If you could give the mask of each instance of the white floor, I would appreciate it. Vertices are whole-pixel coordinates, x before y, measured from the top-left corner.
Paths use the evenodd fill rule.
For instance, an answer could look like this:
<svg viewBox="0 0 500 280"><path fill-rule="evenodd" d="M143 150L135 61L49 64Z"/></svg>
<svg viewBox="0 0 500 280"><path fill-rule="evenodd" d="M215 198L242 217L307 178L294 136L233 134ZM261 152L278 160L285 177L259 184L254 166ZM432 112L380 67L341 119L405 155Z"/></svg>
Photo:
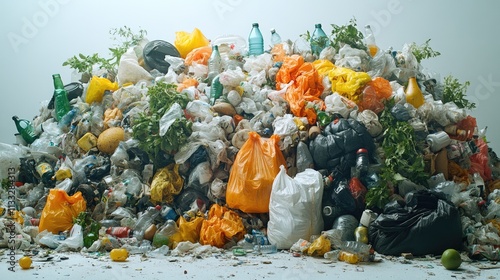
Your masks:
<svg viewBox="0 0 500 280"><path fill-rule="evenodd" d="M76 253L58 253L49 255L51 259L46 258L40 259L35 258L31 269L23 270L16 264L14 273L9 270L7 250L0 257L0 279L47 279L51 280L64 279L114 280L133 279L257 279L315 280L328 279L368 279L372 280L381 279L430 279L434 280L449 279L500 279L500 266L490 262L463 262L459 270L450 271L442 267L438 259L433 258L406 260L401 257L397 258L377 255L376 262L353 265L338 261L334 262L321 258L315 258L308 256L295 257L288 252L280 252L275 254L263 255L249 254L245 256L234 256L230 250L224 253L213 253L200 257L187 256L179 257L168 256L161 258L150 258L139 255L131 255L126 262L112 262L107 255L95 255L91 257Z"/></svg>

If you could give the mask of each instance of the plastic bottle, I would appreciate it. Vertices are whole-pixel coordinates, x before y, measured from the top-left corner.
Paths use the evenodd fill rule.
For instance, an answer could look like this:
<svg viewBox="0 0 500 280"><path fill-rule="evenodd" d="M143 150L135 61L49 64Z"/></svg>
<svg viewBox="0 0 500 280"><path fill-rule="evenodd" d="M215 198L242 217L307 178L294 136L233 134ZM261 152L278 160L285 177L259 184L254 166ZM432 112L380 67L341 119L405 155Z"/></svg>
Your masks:
<svg viewBox="0 0 500 280"><path fill-rule="evenodd" d="M68 131L68 129L71 125L71 123L75 117L79 112L79 109L76 107L72 107L71 110L62 117L58 124L58 127L62 130L66 132Z"/></svg>
<svg viewBox="0 0 500 280"><path fill-rule="evenodd" d="M166 245L170 247L172 245L172 241L170 238L179 231L177 225L174 220L168 220L163 227L160 228L155 234L153 238L153 243L152 243L154 247L158 248L164 245Z"/></svg>
<svg viewBox="0 0 500 280"><path fill-rule="evenodd" d="M262 33L260 32L259 25L258 23L254 23L253 22L251 31L248 38L249 46L249 55L258 55L263 54L264 50L264 45Z"/></svg>
<svg viewBox="0 0 500 280"><path fill-rule="evenodd" d="M268 254L277 253L277 247L275 244L271 244L261 245L258 244L254 246L254 251L257 253L264 254Z"/></svg>
<svg viewBox="0 0 500 280"><path fill-rule="evenodd" d="M52 185L55 183L52 179L53 176L54 178L55 173L52 166L48 163L44 161L42 161L37 164L36 169L37 173L39 174L42 182L46 185Z"/></svg>
<svg viewBox="0 0 500 280"><path fill-rule="evenodd" d="M19 119L19 117L17 116L13 116L12 119L15 122L16 128L19 133L26 143L29 144L33 143L38 137L35 133L34 131L34 127L32 125L30 121L23 119Z"/></svg>
<svg viewBox="0 0 500 280"><path fill-rule="evenodd" d="M485 199L484 191L485 187L485 184L483 179L479 173L477 172L473 174L473 179L476 186L479 189L480 193L480 197L484 199Z"/></svg>
<svg viewBox="0 0 500 280"><path fill-rule="evenodd" d="M60 74L53 74L52 77L53 77L54 87L55 88L54 93L54 98L55 116L57 121L60 121L71 109L66 90L65 91L64 85L60 76Z"/></svg>
<svg viewBox="0 0 500 280"><path fill-rule="evenodd" d="M365 25L365 38L364 40L370 54L373 57L377 54L379 49L377 45L376 44L374 35L370 25Z"/></svg>
<svg viewBox="0 0 500 280"><path fill-rule="evenodd" d="M142 240L144 238L144 234L145 232L149 227L160 214L161 207L149 207L138 219L133 230L134 230L134 234L138 240Z"/></svg>
<svg viewBox="0 0 500 280"><path fill-rule="evenodd" d="M332 119L330 115L327 115L329 114L325 112L320 110L317 110L317 122L319 127L322 128L326 127L328 125L332 122Z"/></svg>
<svg viewBox="0 0 500 280"><path fill-rule="evenodd" d="M222 95L223 90L223 86L220 82L219 79L219 75L217 75L212 81L212 83L210 89L210 104L213 105L214 105L216 100Z"/></svg>
<svg viewBox="0 0 500 280"><path fill-rule="evenodd" d="M425 103L424 97L420 89L416 80L416 77L410 77L408 83L408 85L405 91L406 99L407 103L412 104L415 108L419 109L418 108Z"/></svg>
<svg viewBox="0 0 500 280"><path fill-rule="evenodd" d="M272 46L277 45L275 44L280 44L282 41L280 36L276 31L274 28L270 30L271 34L271 42Z"/></svg>
<svg viewBox="0 0 500 280"><path fill-rule="evenodd" d="M371 245L356 241L343 241L340 245L340 250L351 253L356 254L360 260L361 261L367 261L370 259L371 251Z"/></svg>
<svg viewBox="0 0 500 280"><path fill-rule="evenodd" d="M108 234L118 238L128 238L132 236L133 236L133 232L129 227L125 227L119 226L121 227L114 226L116 227L108 227L106 230L106 234Z"/></svg>
<svg viewBox="0 0 500 280"><path fill-rule="evenodd" d="M358 224L360 225L356 228L354 233L356 241L359 242L366 244L370 243L369 242L368 235L368 228L362 225L362 224Z"/></svg>
<svg viewBox="0 0 500 280"><path fill-rule="evenodd" d="M328 38L326 34L323 30L321 24L315 24L315 29L310 39L311 50L314 55L319 56L322 50L326 47L328 40Z"/></svg>
<svg viewBox="0 0 500 280"><path fill-rule="evenodd" d="M367 149L361 148L362 149L358 149L357 153L356 164L355 168L356 168L356 175L359 179L363 178L367 175L369 168L369 162L368 153Z"/></svg>
<svg viewBox="0 0 500 280"><path fill-rule="evenodd" d="M208 84L211 85L214 78L222 72L222 61L221 56L219 52L218 47L217 45L213 45L212 49L212 53L208 61Z"/></svg>

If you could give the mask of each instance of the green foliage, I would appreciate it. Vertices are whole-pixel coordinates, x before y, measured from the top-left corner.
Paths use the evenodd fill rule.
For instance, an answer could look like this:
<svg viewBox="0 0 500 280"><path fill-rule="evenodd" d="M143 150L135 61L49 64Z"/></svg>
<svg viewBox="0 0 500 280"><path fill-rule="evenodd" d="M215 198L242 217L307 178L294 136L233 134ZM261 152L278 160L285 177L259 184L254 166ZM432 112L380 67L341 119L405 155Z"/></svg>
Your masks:
<svg viewBox="0 0 500 280"><path fill-rule="evenodd" d="M468 86L470 86L470 82L468 80L462 84L455 78L450 75L444 78L443 93L443 102L445 103L450 102L454 102L459 108L472 109L476 108L476 104L469 101L465 98Z"/></svg>
<svg viewBox="0 0 500 280"><path fill-rule="evenodd" d="M11 181L7 178L5 178L1 180L1 185L3 190L4 189L5 191L9 191L7 190L9 189L11 185Z"/></svg>
<svg viewBox="0 0 500 280"><path fill-rule="evenodd" d="M176 102L184 109L189 101L188 96L184 93L178 93L176 90L176 85L159 82L148 89L149 103L149 110L139 115L132 127L133 133L133 137L139 141L139 147L149 155L155 165L159 165L164 154L174 154L182 146L187 143L187 138L192 134L192 123L184 117L176 120L170 127L164 136L159 135L160 128L159 123L161 118L170 108Z"/></svg>
<svg viewBox="0 0 500 280"><path fill-rule="evenodd" d="M68 66L71 68L76 70L81 73L91 73L94 66L97 65L99 68L109 70L107 71L115 72L121 57L129 48L136 45L144 38L147 33L146 31L141 29L136 35L129 27L125 26L124 27L111 29L112 40L119 42L112 48L109 48L111 54L111 58L107 59L101 57L96 52L92 55L85 55L80 53L78 56L74 56L63 62L62 66Z"/></svg>
<svg viewBox="0 0 500 280"><path fill-rule="evenodd" d="M347 44L354 48L365 50L367 49L363 41L363 33L358 30L357 27L356 18L351 18L348 24L339 26L339 25L332 24L332 30L331 34L333 39L332 38L331 46L338 50L344 45L342 44Z"/></svg>
<svg viewBox="0 0 500 280"><path fill-rule="evenodd" d="M419 64L423 59L425 59L435 57L436 57L442 54L438 51L434 51L429 45L429 43L431 39L428 39L425 43L419 46L418 47L414 41L411 45L410 43L410 48L416 59Z"/></svg>
<svg viewBox="0 0 500 280"><path fill-rule="evenodd" d="M370 209L376 208L383 209L384 205L388 203L389 201L390 196L390 192L389 188L385 185L379 185L379 186L371 188L368 191L365 198L366 203L366 207Z"/></svg>

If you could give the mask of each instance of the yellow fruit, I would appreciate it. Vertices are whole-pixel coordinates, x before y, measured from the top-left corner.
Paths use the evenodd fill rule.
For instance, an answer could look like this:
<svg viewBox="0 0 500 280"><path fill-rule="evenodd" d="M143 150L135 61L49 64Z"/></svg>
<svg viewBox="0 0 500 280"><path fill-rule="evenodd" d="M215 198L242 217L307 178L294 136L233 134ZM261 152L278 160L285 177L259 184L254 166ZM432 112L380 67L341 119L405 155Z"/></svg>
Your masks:
<svg viewBox="0 0 500 280"><path fill-rule="evenodd" d="M110 256L111 260L116 261L123 262L121 261L126 261L129 255L127 250L123 248L119 248L121 249L112 249L110 253Z"/></svg>
<svg viewBox="0 0 500 280"><path fill-rule="evenodd" d="M97 148L102 152L108 154L113 154L115 150L118 146L121 141L125 140L125 134L123 128L119 127L113 127L105 130L100 134L97 140Z"/></svg>
<svg viewBox="0 0 500 280"><path fill-rule="evenodd" d="M460 254L457 250L453 249L448 249L446 250L445 250L441 257L441 262L444 267L449 270L454 270L459 268L462 262L462 260Z"/></svg>
<svg viewBox="0 0 500 280"><path fill-rule="evenodd" d="M19 259L19 264L22 269L28 269L30 268L32 263L32 259L29 257L25 256Z"/></svg>

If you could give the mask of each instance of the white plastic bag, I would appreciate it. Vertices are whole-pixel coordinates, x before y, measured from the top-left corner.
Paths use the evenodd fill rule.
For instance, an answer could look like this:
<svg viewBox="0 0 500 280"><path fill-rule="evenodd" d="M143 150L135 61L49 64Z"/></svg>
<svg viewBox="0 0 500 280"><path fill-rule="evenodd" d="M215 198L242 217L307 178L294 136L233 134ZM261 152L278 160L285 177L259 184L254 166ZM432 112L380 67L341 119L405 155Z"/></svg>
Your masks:
<svg viewBox="0 0 500 280"><path fill-rule="evenodd" d="M171 107L162 117L159 122L160 130L159 134L160 136L164 136L170 127L175 121L176 120L183 116L183 112L182 108L178 103L174 103Z"/></svg>
<svg viewBox="0 0 500 280"><path fill-rule="evenodd" d="M362 123L367 129L369 133L372 137L375 137L379 135L383 130L383 128L379 121L377 114L370 110L364 110L358 114L357 117L358 121Z"/></svg>
<svg viewBox="0 0 500 280"><path fill-rule="evenodd" d="M348 118L351 111L357 108L356 104L348 99L342 96L335 92L333 94L326 96L325 101L325 105L326 107L325 112L331 113L333 114L337 113L341 115L342 115L343 118Z"/></svg>
<svg viewBox="0 0 500 280"><path fill-rule="evenodd" d="M302 239L309 240L311 236L320 234L324 226L321 212L321 199L323 195L323 183L321 174L317 171L312 169L307 169L303 172L297 174L295 178L289 177L286 173L285 167L281 165L280 170L273 183L270 199L269 211L268 238L270 243L276 245L278 249L289 249L297 240Z"/></svg>
<svg viewBox="0 0 500 280"><path fill-rule="evenodd" d="M149 72L139 65L137 56L132 48L131 48L121 57L118 69L117 79L120 86L124 84L129 83L135 84L140 81L143 80L147 81L151 81L153 78Z"/></svg>

